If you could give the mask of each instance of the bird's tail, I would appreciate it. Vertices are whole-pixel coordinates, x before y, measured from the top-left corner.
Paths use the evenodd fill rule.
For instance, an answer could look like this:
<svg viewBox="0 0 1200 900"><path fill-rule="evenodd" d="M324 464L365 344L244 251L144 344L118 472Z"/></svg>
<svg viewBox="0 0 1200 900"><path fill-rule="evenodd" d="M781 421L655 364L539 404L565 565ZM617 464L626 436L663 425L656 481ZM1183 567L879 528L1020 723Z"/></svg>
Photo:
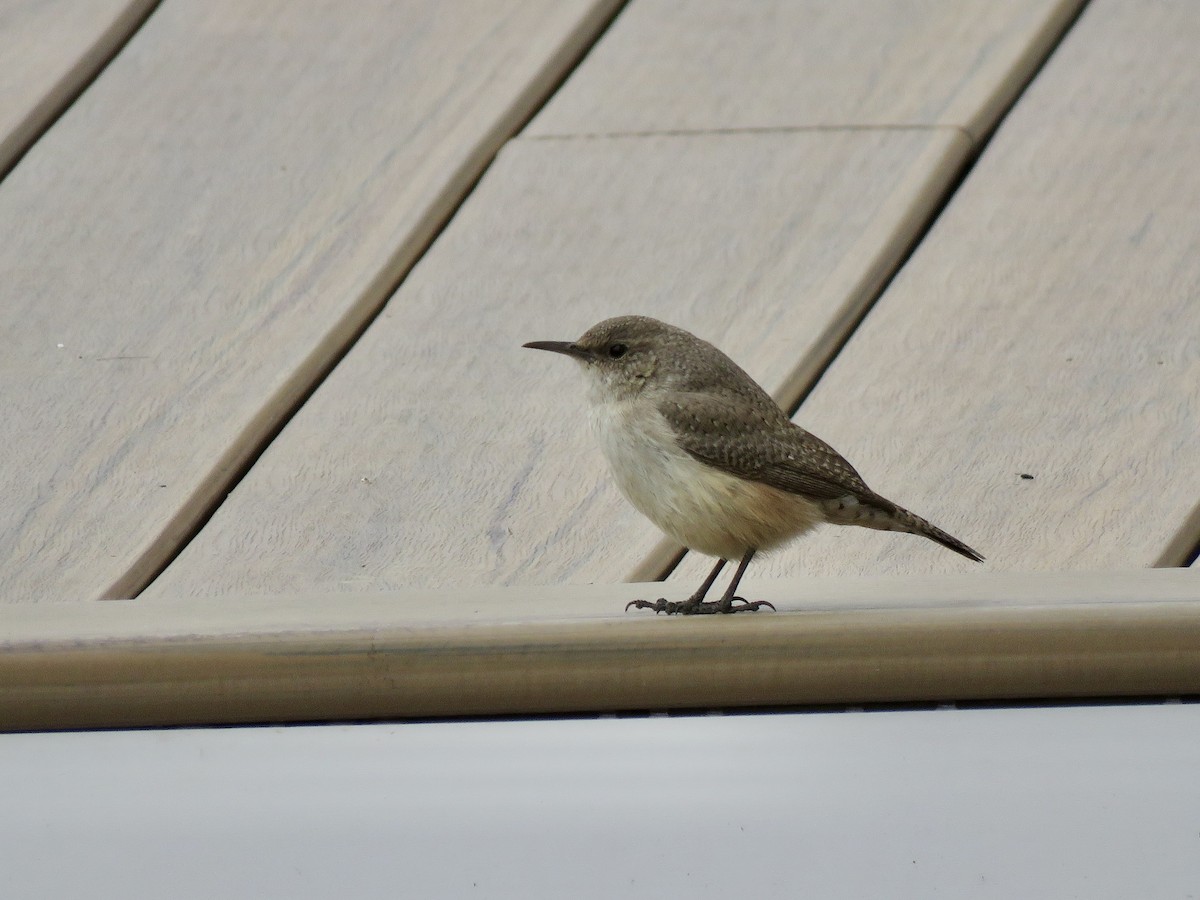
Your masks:
<svg viewBox="0 0 1200 900"><path fill-rule="evenodd" d="M874 529L903 532L923 536L940 544L945 547L974 561L983 561L984 557L966 544L917 515L878 495L874 495L864 500L864 505L880 509L885 515L877 515L858 520L853 523Z"/></svg>

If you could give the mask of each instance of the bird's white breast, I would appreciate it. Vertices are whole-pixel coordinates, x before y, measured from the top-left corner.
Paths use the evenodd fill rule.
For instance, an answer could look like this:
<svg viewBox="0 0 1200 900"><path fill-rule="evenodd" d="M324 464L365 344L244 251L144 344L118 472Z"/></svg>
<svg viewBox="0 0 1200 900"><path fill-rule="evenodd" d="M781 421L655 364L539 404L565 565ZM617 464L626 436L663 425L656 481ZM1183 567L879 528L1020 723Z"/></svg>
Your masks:
<svg viewBox="0 0 1200 900"><path fill-rule="evenodd" d="M767 549L814 526L822 517L817 507L803 498L733 476L696 460L678 446L670 425L651 402L643 399L600 400L591 404L591 421L619 489L626 499L663 531L690 548L706 554L736 560L750 549Z"/></svg>

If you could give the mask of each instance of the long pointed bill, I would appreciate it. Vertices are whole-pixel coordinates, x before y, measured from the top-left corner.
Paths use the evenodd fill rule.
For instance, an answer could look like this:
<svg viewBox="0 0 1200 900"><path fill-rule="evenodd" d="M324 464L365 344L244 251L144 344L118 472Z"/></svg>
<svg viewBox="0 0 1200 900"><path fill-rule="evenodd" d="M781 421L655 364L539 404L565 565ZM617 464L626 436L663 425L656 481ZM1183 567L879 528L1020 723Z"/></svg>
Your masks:
<svg viewBox="0 0 1200 900"><path fill-rule="evenodd" d="M589 359L589 354L572 342L554 341L534 341L523 344L523 347L533 349L544 350L564 354L579 359Z"/></svg>

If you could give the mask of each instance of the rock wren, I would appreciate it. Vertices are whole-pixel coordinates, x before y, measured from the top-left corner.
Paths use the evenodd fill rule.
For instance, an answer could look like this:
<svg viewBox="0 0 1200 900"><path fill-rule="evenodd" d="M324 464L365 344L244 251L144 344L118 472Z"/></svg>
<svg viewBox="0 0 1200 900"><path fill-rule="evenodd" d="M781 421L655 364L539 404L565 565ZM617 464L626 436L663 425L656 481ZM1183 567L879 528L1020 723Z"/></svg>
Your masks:
<svg viewBox="0 0 1200 900"><path fill-rule="evenodd" d="M683 330L648 317L624 316L601 321L575 342L535 341L523 346L565 354L580 363L586 381L591 421L621 493L665 533L690 549L719 559L699 589L683 602L635 600L626 606L671 614L728 613L775 607L765 601L748 602L734 593L754 553L781 545L824 522L922 535L970 559L981 562L983 557L959 540L869 489L855 469L834 448L795 424L757 383L718 348ZM718 601L704 600L725 563L740 559L734 578Z"/></svg>

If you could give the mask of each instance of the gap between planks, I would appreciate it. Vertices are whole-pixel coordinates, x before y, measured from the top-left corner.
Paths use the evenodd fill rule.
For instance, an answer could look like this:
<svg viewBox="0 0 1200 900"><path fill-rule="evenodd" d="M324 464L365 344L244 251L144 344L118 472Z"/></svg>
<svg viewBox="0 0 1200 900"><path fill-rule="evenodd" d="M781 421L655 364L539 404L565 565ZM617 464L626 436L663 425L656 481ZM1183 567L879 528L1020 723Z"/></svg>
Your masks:
<svg viewBox="0 0 1200 900"><path fill-rule="evenodd" d="M47 86L45 92L5 134L0 134L0 182L20 163L23 157L95 80L134 37L163 0L130 0L79 54L54 83ZM63 15L76 15L79 11L64 11ZM65 46L57 46L58 53L69 48Z"/></svg>
<svg viewBox="0 0 1200 900"><path fill-rule="evenodd" d="M663 137L689 137L770 134L859 132L880 131L938 131L943 130L960 133L972 146L978 141L965 127L947 123L911 124L846 124L742 127L687 129L670 129L560 134L522 134L519 139L527 141L571 141Z"/></svg>

